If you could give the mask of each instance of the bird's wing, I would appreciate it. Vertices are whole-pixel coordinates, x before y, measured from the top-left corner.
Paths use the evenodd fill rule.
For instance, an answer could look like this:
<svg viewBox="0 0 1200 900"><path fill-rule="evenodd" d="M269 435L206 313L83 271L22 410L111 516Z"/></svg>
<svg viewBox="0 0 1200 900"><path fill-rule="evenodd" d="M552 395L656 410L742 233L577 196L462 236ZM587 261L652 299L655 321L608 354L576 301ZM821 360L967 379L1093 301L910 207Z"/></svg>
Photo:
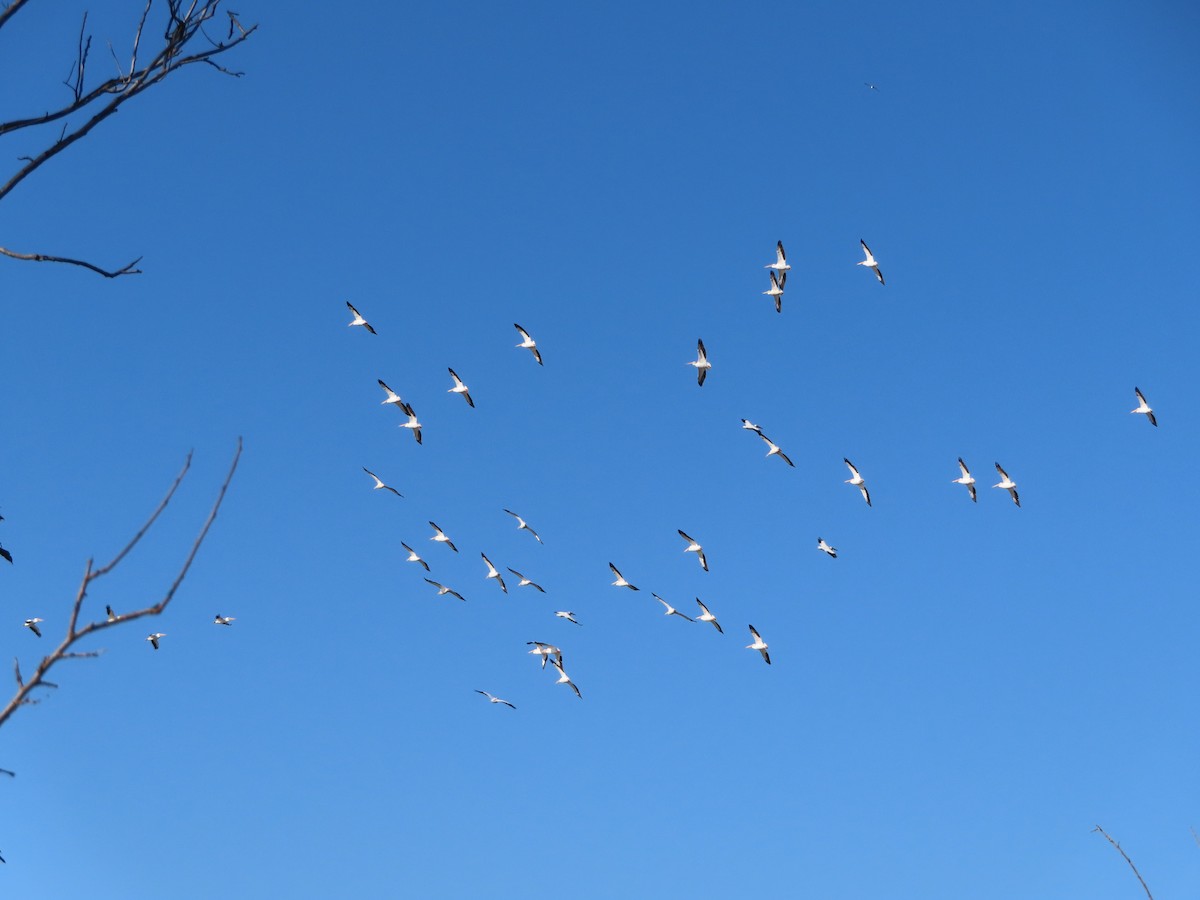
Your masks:
<svg viewBox="0 0 1200 900"><path fill-rule="evenodd" d="M753 637L755 638L756 642L762 640L760 636L756 630L753 625L749 625L749 630Z"/></svg>
<svg viewBox="0 0 1200 900"><path fill-rule="evenodd" d="M777 241L777 264L782 264L786 262L786 257L784 247L781 241Z"/></svg>
<svg viewBox="0 0 1200 900"><path fill-rule="evenodd" d="M881 285L885 285L885 280L879 267L877 265L872 268L874 272Z"/></svg>
<svg viewBox="0 0 1200 900"><path fill-rule="evenodd" d="M492 695L485 691L476 689L475 692L483 695L489 699L492 699Z"/></svg>
<svg viewBox="0 0 1200 900"><path fill-rule="evenodd" d="M495 567L488 557L483 553L481 552L481 557L487 566L489 570L489 575L498 573Z"/></svg>
<svg viewBox="0 0 1200 900"><path fill-rule="evenodd" d="M844 458L844 462L847 466L853 477L857 478L861 477L858 471L852 463L848 459Z"/></svg>
<svg viewBox="0 0 1200 900"><path fill-rule="evenodd" d="M963 478L970 477L970 473L968 468L964 462L961 457L958 460L958 464L960 468Z"/></svg>
<svg viewBox="0 0 1200 900"><path fill-rule="evenodd" d="M707 377L708 369L704 367L699 367L697 370L697 378L698 386L702 387Z"/></svg>
<svg viewBox="0 0 1200 900"><path fill-rule="evenodd" d="M514 575L523 581L526 579L522 574L508 566L508 570Z"/></svg>
<svg viewBox="0 0 1200 900"><path fill-rule="evenodd" d="M783 451L779 451L778 456L790 466L794 468L794 463L790 459Z"/></svg>
<svg viewBox="0 0 1200 900"><path fill-rule="evenodd" d="M499 699L496 701L511 708L516 709L515 705L508 701L503 699Z"/></svg>
<svg viewBox="0 0 1200 900"><path fill-rule="evenodd" d="M706 351L702 340L698 340L698 349L699 359L702 361L706 360Z"/></svg>
<svg viewBox="0 0 1200 900"><path fill-rule="evenodd" d="M536 361L539 365L543 365L543 360L540 352L536 346L531 349Z"/></svg>
<svg viewBox="0 0 1200 900"><path fill-rule="evenodd" d="M530 337L528 333L518 324L514 323L514 327L518 330L524 341L529 341Z"/></svg>
<svg viewBox="0 0 1200 900"><path fill-rule="evenodd" d="M662 598L655 593L651 592L653 597L659 602L669 611L673 608Z"/></svg>
<svg viewBox="0 0 1200 900"><path fill-rule="evenodd" d="M1147 416L1152 425L1156 427L1157 425L1156 419L1154 413L1150 411Z"/></svg>
<svg viewBox="0 0 1200 900"><path fill-rule="evenodd" d="M698 551L698 555L700 563L704 571L709 571L709 570L704 552L702 551Z"/></svg>
<svg viewBox="0 0 1200 900"><path fill-rule="evenodd" d="M871 506L871 501L869 492L865 484L860 486L860 490L868 506Z"/></svg>
<svg viewBox="0 0 1200 900"><path fill-rule="evenodd" d="M347 300L346 305L353 315L357 317L361 318L361 315L355 307Z"/></svg>
<svg viewBox="0 0 1200 900"><path fill-rule="evenodd" d="M1003 469L998 462L995 463L995 467L998 473L999 473L1003 480L1008 481L1010 480L1008 475Z"/></svg>
<svg viewBox="0 0 1200 900"><path fill-rule="evenodd" d="M866 244L864 240L860 239L860 244L867 258L873 259L873 255Z"/></svg>
<svg viewBox="0 0 1200 900"><path fill-rule="evenodd" d="M692 544L696 543L694 539L681 530L677 529L677 533L685 540Z"/></svg>
<svg viewBox="0 0 1200 900"><path fill-rule="evenodd" d="M448 368L449 374L451 375L456 387L463 387L464 385L459 377L452 368Z"/></svg>
<svg viewBox="0 0 1200 900"><path fill-rule="evenodd" d="M1148 406L1144 396L1136 386L1135 388L1135 394L1137 397L1140 405L1144 406Z"/></svg>
<svg viewBox="0 0 1200 900"><path fill-rule="evenodd" d="M428 583L436 587L441 591L445 586L427 577L423 579Z"/></svg>
<svg viewBox="0 0 1200 900"><path fill-rule="evenodd" d="M611 572L615 575L618 580L625 580L621 574L617 568L610 562L609 565Z"/></svg>

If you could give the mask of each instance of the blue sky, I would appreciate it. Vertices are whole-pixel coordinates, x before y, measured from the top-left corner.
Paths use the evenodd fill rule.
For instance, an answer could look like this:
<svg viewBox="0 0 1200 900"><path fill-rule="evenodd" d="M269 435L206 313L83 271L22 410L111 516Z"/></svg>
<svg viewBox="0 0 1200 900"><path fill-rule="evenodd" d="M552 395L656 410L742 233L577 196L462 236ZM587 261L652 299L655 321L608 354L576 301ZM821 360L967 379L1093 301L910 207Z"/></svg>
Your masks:
<svg viewBox="0 0 1200 900"><path fill-rule="evenodd" d="M244 78L186 71L128 106L3 201L0 244L119 265L140 254L145 274L110 282L76 269L0 260L5 312L0 348L7 428L0 429L0 540L17 562L3 569L0 649L30 669L58 636L86 558L110 558L138 528L193 447L195 467L156 531L87 601L88 615L153 603L164 591L208 509L240 434L247 448L224 509L183 588L161 621L103 633L104 657L57 668L59 690L3 728L0 849L6 897L513 896L542 888L570 897L775 895L847 898L1135 897L1141 888L1094 824L1121 840L1157 897L1183 896L1200 876L1195 771L1195 486L1186 468L1197 444L1195 266L1200 10L1185 4L883 4L370 4L318 17L279 3L237 10L262 28L229 62ZM34 3L0 37L1 120L60 99L79 17ZM107 1L90 7L96 46L124 46L140 8ZM561 645L581 701L525 653L530 639ZM485 578L480 551L547 587L502 593ZM763 292L777 239L793 264L780 316ZM426 429L418 447L374 383L381 377L414 405ZM413 545L467 602L436 598L399 543ZM700 596L726 630L664 618L651 590L689 614ZM756 421L797 463L787 469L738 420ZM1019 482L1022 508L991 487L996 460ZM714 366L703 389L687 366L700 336ZM961 455L981 483L977 505L952 481ZM873 508L845 483L845 456L868 478ZM1134 384L1147 393L1161 427L1132 415ZM675 529L702 540L712 569L702 573ZM545 367L517 348L516 321L537 338ZM771 645L772 666L745 648L751 622ZM470 385L477 409L449 393L449 365ZM889 283L854 265L869 242ZM459 555L428 541L432 518L457 542ZM518 510L546 541L518 532L503 508ZM347 328L349 299L379 331ZM643 591L611 588L610 560ZM372 492L365 465L406 496ZM518 710L486 704L477 688L511 700ZM150 629L168 633L158 654L142 640ZM32 144L6 137L7 164ZM819 535L841 550L834 561L814 549ZM44 617L41 645L20 623Z"/></svg>

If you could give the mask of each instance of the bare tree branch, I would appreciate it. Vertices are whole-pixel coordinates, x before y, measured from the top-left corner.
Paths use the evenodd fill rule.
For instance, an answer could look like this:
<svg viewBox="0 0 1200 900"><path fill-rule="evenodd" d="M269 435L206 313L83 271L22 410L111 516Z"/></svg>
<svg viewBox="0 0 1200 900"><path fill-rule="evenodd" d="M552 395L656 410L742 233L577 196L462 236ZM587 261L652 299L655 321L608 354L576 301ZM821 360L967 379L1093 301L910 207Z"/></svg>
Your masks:
<svg viewBox="0 0 1200 900"><path fill-rule="evenodd" d="M141 274L142 270L135 267L142 257L135 259L121 268L116 270L109 271L86 261L69 258L37 253L27 254L0 247L0 254L14 259L40 262L44 261L74 265L86 268L108 278L114 278L126 275Z"/></svg>
<svg viewBox="0 0 1200 900"><path fill-rule="evenodd" d="M1138 879L1149 900L1153 900L1150 890L1130 858L1116 841L1100 826L1096 824L1094 831L1101 833L1126 861Z"/></svg>
<svg viewBox="0 0 1200 900"><path fill-rule="evenodd" d="M56 663L66 659L97 658L104 650L73 650L75 644L95 632L147 616L161 614L170 603L187 574L218 513L241 456L243 440L239 437L232 462L211 509L170 587L156 604L103 621L95 621L79 627L78 622L81 606L91 584L113 570L128 554L154 524L173 496L190 467L192 453L188 454L183 468L145 524L109 563L99 568L93 568L93 560L88 560L74 600L66 634L61 643L39 663L28 681L22 679L18 660L13 660L18 689L6 706L0 712L0 727L4 724L20 706L38 703L28 695L38 687L58 687L44 678Z"/></svg>
<svg viewBox="0 0 1200 900"><path fill-rule="evenodd" d="M192 0L186 8L182 0L166 0L167 20L162 43L149 61L139 65L139 54L145 29L155 0L147 0L135 33L128 72L120 72L90 89L86 89L86 65L92 39L86 35L86 13L81 26L73 74L66 82L72 99L60 108L40 115L0 122L0 137L25 129L63 120L62 130L57 137L39 152L18 156L21 165L0 186L0 200L43 165L89 133L96 126L117 112L122 105L160 82L174 72L190 64L204 63L225 74L237 77L241 74L219 65L211 58L237 47L256 31L257 25L244 29L238 22L239 34L220 42L212 41L203 26L216 15L221 0ZM43 254L25 254L0 248L5 256L17 259L66 263L83 267L110 278L139 272L133 268L137 261L114 271L73 258ZM0 15L1 28L27 0L14 0ZM187 52L194 41L207 41L208 48ZM83 121L69 122L68 118L78 113L84 116Z"/></svg>

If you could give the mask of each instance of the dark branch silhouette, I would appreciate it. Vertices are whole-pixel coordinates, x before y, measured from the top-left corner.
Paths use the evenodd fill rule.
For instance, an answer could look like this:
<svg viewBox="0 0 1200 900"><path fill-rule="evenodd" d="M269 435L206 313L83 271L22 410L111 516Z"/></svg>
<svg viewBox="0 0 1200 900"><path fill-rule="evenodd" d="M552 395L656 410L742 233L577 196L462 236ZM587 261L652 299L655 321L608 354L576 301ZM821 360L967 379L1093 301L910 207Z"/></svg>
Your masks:
<svg viewBox="0 0 1200 900"><path fill-rule="evenodd" d="M244 28L234 13L229 13L229 33L225 39L215 40L205 31L205 25L216 16L222 0L165 0L165 20L162 38L148 58L143 55L143 40L157 0L147 0L133 37L128 67L121 66L113 49L116 74L88 88L87 79L91 37L86 33L87 15L83 15L72 72L65 81L71 98L59 108L42 114L0 123L0 138L24 129L47 125L62 120L61 130L41 151L17 156L20 166L0 184L0 201L41 166L90 133L93 128L118 111L122 105L184 67L201 62L235 78L242 74L220 65L212 59L240 45L256 31L257 24ZM0 254L13 259L64 263L86 268L108 278L141 273L135 266L140 258L115 270L65 256L30 252L0 247ZM1 31L29 0L14 0L0 11ZM12 95L11 84L5 92Z"/></svg>
<svg viewBox="0 0 1200 900"><path fill-rule="evenodd" d="M155 523L172 498L189 469L192 457L190 452L183 467L157 507L133 538L106 564L97 568L88 560L73 602L66 633L61 643L36 666L28 680L22 677L19 661L14 658L14 674L18 690L0 713L1 727L19 707L40 702L29 694L39 687L58 687L44 678L57 662L68 659L96 658L103 653L103 649L82 651L73 649L78 642L94 633L148 616L157 616L167 608L187 574L198 551L215 520L238 464L242 450L242 442L239 437L232 462L209 514L172 583L158 602L140 609L80 626L79 621L82 604L92 583L110 572L122 562Z"/></svg>
<svg viewBox="0 0 1200 900"><path fill-rule="evenodd" d="M1150 890L1130 858L1121 847L1101 826L1097 825L1094 829L1105 837L1126 861L1138 879L1149 900L1153 900Z"/></svg>

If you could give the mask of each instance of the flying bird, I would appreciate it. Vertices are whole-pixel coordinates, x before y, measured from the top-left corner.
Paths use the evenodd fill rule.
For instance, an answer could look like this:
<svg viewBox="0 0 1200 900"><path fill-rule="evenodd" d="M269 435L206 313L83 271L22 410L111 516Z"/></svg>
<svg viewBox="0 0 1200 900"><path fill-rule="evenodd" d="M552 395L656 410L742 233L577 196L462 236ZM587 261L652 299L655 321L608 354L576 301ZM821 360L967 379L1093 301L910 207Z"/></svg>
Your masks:
<svg viewBox="0 0 1200 900"><path fill-rule="evenodd" d="M961 472L961 477L952 480L952 483L958 483L966 486L972 501L977 503L977 490L975 486L975 480L971 475L968 468L960 456L957 461Z"/></svg>
<svg viewBox="0 0 1200 900"><path fill-rule="evenodd" d="M159 640L167 635L164 633L152 633L145 639L152 644L153 649L157 651L159 648Z"/></svg>
<svg viewBox="0 0 1200 900"><path fill-rule="evenodd" d="M421 430L422 426L415 413L411 404L401 402L401 409L408 417L408 421L398 427L411 429L418 444L422 444L422 439Z"/></svg>
<svg viewBox="0 0 1200 900"><path fill-rule="evenodd" d="M106 609L107 621L111 622L115 621L118 617L115 613L110 605L106 605Z"/></svg>
<svg viewBox="0 0 1200 900"><path fill-rule="evenodd" d="M554 613L556 617L562 618L577 625L582 624L577 621L573 612L567 611L558 611Z"/></svg>
<svg viewBox="0 0 1200 900"><path fill-rule="evenodd" d="M462 395L470 407L474 408L475 404L470 396L468 386L464 384L451 367L448 370L454 382L454 386L447 391Z"/></svg>
<svg viewBox="0 0 1200 900"><path fill-rule="evenodd" d="M703 386L709 369L712 367L707 358L706 351L702 339L698 341L698 359L685 364L695 367L697 371L698 386Z"/></svg>
<svg viewBox="0 0 1200 900"><path fill-rule="evenodd" d="M786 454L760 430L755 431L761 439L768 445L768 449L767 458L775 454L791 467L794 467L794 464Z"/></svg>
<svg viewBox="0 0 1200 900"><path fill-rule="evenodd" d="M708 622L712 624L719 633L723 634L723 630L716 618L698 598L695 598L698 605L701 611L701 615L696 620L700 622Z"/></svg>
<svg viewBox="0 0 1200 900"><path fill-rule="evenodd" d="M868 82L864 82L864 85L870 89L875 91L879 91L876 85Z"/></svg>
<svg viewBox="0 0 1200 900"><path fill-rule="evenodd" d="M502 704L510 707L516 709L515 705L508 701L497 697L485 691L476 689L475 692L484 695L493 704Z"/></svg>
<svg viewBox="0 0 1200 900"><path fill-rule="evenodd" d="M0 556L12 564L13 560L11 553L5 549L0 545Z"/></svg>
<svg viewBox="0 0 1200 900"><path fill-rule="evenodd" d="M760 426L757 425L751 422L747 419L743 418L741 421L743 429L751 430L760 435L761 436L762 432Z"/></svg>
<svg viewBox="0 0 1200 900"><path fill-rule="evenodd" d="M854 466L848 459L844 458L844 463L849 469L853 477L844 481L844 482L858 487L869 507L872 505L867 487L865 481Z"/></svg>
<svg viewBox="0 0 1200 900"><path fill-rule="evenodd" d="M528 641L526 644L535 648L527 652L532 655L539 655L543 658L541 664L544 671L548 657L556 657L560 665L562 661L562 651L558 648L554 646L543 642L533 641Z"/></svg>
<svg viewBox="0 0 1200 900"><path fill-rule="evenodd" d="M385 392L387 398L380 403L384 405L389 404L396 405L398 409L403 409L404 403L400 396L393 391L389 386L380 379L376 381Z"/></svg>
<svg viewBox="0 0 1200 900"><path fill-rule="evenodd" d="M781 313L782 297L784 293L787 276L787 271L783 272L782 276L777 277L775 271L771 270L769 274L771 285L770 289L761 293L773 298L774 300L777 313Z"/></svg>
<svg viewBox="0 0 1200 900"><path fill-rule="evenodd" d="M539 365L543 364L542 356L537 348L536 341L518 324L514 323L514 326L518 331L524 340L516 346L523 349L529 349Z"/></svg>
<svg viewBox="0 0 1200 900"><path fill-rule="evenodd" d="M438 589L437 596L450 595L455 597L461 601L465 602L465 598L462 595L448 587L440 583L427 578L423 579Z"/></svg>
<svg viewBox="0 0 1200 900"><path fill-rule="evenodd" d="M746 649L753 649L759 651L766 663L770 666L771 662L768 651L768 645L761 637L756 630L753 625L749 625L749 630L754 639L753 643L746 646Z"/></svg>
<svg viewBox="0 0 1200 900"><path fill-rule="evenodd" d="M458 552L456 547L453 543L434 522L430 521L428 524L437 532L429 539L437 542L446 544L449 548L455 552Z"/></svg>
<svg viewBox="0 0 1200 900"><path fill-rule="evenodd" d="M24 626L31 630L37 637L41 638L41 633L37 626L39 623L43 622L43 619L39 617L27 619L24 622Z"/></svg>
<svg viewBox="0 0 1200 900"><path fill-rule="evenodd" d="M884 278L879 267L877 262L865 242L860 239L860 243L865 255L865 259L857 263L857 265L865 266L871 269L880 283L885 284Z"/></svg>
<svg viewBox="0 0 1200 900"><path fill-rule="evenodd" d="M374 473L365 467L362 467L364 472L370 476L375 481L374 490L379 490L381 489L393 492L397 497L404 497L395 488L386 484Z"/></svg>
<svg viewBox="0 0 1200 900"><path fill-rule="evenodd" d="M346 305L354 317L353 321L348 323L348 327L359 326L363 326L373 335L377 333L373 327L363 317L354 306L347 301Z"/></svg>
<svg viewBox="0 0 1200 900"><path fill-rule="evenodd" d="M481 552L481 557L487 566L488 572L486 579L496 579L503 592L508 593L506 585L500 573L486 555Z"/></svg>
<svg viewBox="0 0 1200 900"><path fill-rule="evenodd" d="M223 616L216 614L213 621L216 624L224 626L231 626L237 617Z"/></svg>
<svg viewBox="0 0 1200 900"><path fill-rule="evenodd" d="M1135 385L1135 393L1139 402L1139 406L1130 412L1133 413L1146 415L1151 424L1156 427L1157 423L1153 410L1148 404L1144 396Z"/></svg>
<svg viewBox="0 0 1200 900"><path fill-rule="evenodd" d="M403 542L400 543L402 547L410 553L405 562L416 562L421 564L427 572L431 570L427 562L422 559L413 549Z"/></svg>
<svg viewBox="0 0 1200 900"><path fill-rule="evenodd" d="M1002 479L1000 483L992 486L995 488L1000 488L1008 490L1016 506L1020 507L1019 497L1016 489L1017 485L1008 475L1000 465L996 462L995 467Z"/></svg>
<svg viewBox="0 0 1200 900"><path fill-rule="evenodd" d="M694 620L677 610L661 597L655 593L651 592L653 597L664 606L665 610L664 616L678 616L690 622L694 622Z"/></svg>
<svg viewBox="0 0 1200 900"><path fill-rule="evenodd" d="M837 558L837 548L831 546L826 542L822 538L818 537L818 542L817 546L818 550L824 552L832 558Z"/></svg>
<svg viewBox="0 0 1200 900"><path fill-rule="evenodd" d="M704 552L702 546L691 537L681 530L677 530L679 535L689 544L683 552L693 552L697 553L700 564L704 571L709 571Z"/></svg>
<svg viewBox="0 0 1200 900"><path fill-rule="evenodd" d="M519 579L518 586L531 586L535 588L540 592L545 593L544 587L543 588L512 568L508 568L508 570Z"/></svg>
<svg viewBox="0 0 1200 900"><path fill-rule="evenodd" d="M566 684L570 686L578 697L581 699L581 694L579 689L566 673L560 660L551 660L551 664L558 670L560 677L557 679L556 684Z"/></svg>
<svg viewBox="0 0 1200 900"><path fill-rule="evenodd" d="M504 509L504 512L515 518L518 524L518 530L528 530L535 539L540 543L544 543L536 531L530 527L520 515L508 509Z"/></svg>
<svg viewBox="0 0 1200 900"><path fill-rule="evenodd" d="M782 241L778 241L776 251L776 261L764 267L772 270L783 273L792 268L786 261L786 257Z"/></svg>
<svg viewBox="0 0 1200 900"><path fill-rule="evenodd" d="M632 590L638 590L640 589L628 582L615 566L610 561L609 566L612 573L615 575L616 579L612 584L613 586L630 588Z"/></svg>

